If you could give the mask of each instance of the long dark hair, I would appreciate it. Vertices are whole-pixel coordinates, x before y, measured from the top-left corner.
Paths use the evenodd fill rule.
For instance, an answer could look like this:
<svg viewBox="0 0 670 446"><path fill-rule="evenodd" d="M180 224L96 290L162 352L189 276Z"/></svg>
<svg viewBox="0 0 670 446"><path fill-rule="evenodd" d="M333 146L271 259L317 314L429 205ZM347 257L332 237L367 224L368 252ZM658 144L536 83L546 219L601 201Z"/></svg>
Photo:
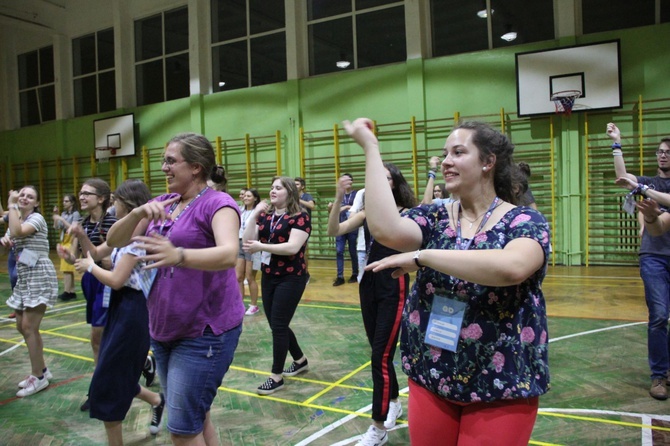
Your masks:
<svg viewBox="0 0 670 446"><path fill-rule="evenodd" d="M416 199L410 186L401 172L395 164L385 162L384 166L389 172L393 181L394 186L392 190L393 195L396 205L405 208L413 208L416 204Z"/></svg>
<svg viewBox="0 0 670 446"><path fill-rule="evenodd" d="M518 166L514 161L513 156L514 146L507 136L496 130L486 123L475 121L468 121L459 124L454 130L459 129L467 129L473 131L472 140L479 150L480 154L480 160L485 163L490 161L492 155L495 156L495 163L493 169L494 188L497 196L504 200L513 204L517 204L518 198L514 191L519 191L522 187L522 173Z"/></svg>
<svg viewBox="0 0 670 446"><path fill-rule="evenodd" d="M254 188L250 188L245 190L247 191L244 193L249 192L253 195L254 199L254 203L252 209L254 208L260 203L261 199L260 195L256 189Z"/></svg>

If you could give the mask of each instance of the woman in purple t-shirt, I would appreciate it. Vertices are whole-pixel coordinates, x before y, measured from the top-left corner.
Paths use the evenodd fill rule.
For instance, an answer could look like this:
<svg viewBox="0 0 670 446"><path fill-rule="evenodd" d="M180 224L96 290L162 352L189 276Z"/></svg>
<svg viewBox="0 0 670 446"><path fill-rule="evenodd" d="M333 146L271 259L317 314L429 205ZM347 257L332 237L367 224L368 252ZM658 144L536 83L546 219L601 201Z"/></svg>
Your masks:
<svg viewBox="0 0 670 446"><path fill-rule="evenodd" d="M270 194L270 206L264 201L257 205L251 218L256 224L247 225L243 237L245 250L251 254L261 251L262 274L261 285L263 308L272 330L273 344L273 362L270 377L257 389L257 393L263 395L271 394L282 388L284 384L283 376L294 376L308 370L308 362L299 345L295 335L289 326L304 291L307 281L305 250L311 229L310 215L299 205L299 194L293 179L288 177L274 177ZM288 352L294 360L289 367L283 368Z"/></svg>
<svg viewBox="0 0 670 446"><path fill-rule="evenodd" d="M152 349L156 357L159 377L168 410L168 427L174 444L212 444L217 435L210 418L210 408L230 364L240 336L245 309L234 271L239 246L238 235L240 221L238 205L227 193L214 191L207 186L208 178L220 183L212 145L204 136L191 133L176 135L166 146L162 166L171 192L133 210L110 229L107 242L110 246L121 247L133 240L140 241L138 248L147 250L147 255L142 259L153 263L149 267L158 270L147 301Z"/></svg>

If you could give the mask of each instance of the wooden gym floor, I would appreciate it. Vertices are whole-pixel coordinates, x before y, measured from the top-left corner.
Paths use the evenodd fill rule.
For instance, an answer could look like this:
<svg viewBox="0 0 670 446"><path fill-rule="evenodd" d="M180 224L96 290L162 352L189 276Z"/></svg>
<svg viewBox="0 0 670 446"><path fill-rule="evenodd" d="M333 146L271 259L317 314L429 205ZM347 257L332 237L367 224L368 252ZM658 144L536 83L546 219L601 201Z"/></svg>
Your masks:
<svg viewBox="0 0 670 446"><path fill-rule="evenodd" d="M530 443L537 445L670 445L670 403L648 397L649 375L646 357L646 309L637 267L550 267L544 286L549 315L552 390L540 399L540 411ZM368 427L371 390L368 347L358 309L357 285L331 286L335 273L335 261L313 260L309 263L312 277L292 325L310 362L311 371L287 380L284 389L271 396L258 396L254 389L266 379L271 363L270 333L263 313L247 317L233 365L225 379L211 411L222 445L353 445ZM22 400L15 397L17 383L30 371L26 350L4 303L10 289L5 269L0 276L0 445L103 445L106 441L103 425L79 410L91 378L92 364L83 300L80 291L76 300L58 303L47 315L42 325L46 361L55 376L47 390ZM135 401L122 427L127 445L170 445L169 435L164 428L156 437L149 435L150 408L145 403ZM390 434L388 445L409 445L407 426L403 421ZM406 381L398 366L401 388L406 388ZM7 265L3 254L0 265Z"/></svg>

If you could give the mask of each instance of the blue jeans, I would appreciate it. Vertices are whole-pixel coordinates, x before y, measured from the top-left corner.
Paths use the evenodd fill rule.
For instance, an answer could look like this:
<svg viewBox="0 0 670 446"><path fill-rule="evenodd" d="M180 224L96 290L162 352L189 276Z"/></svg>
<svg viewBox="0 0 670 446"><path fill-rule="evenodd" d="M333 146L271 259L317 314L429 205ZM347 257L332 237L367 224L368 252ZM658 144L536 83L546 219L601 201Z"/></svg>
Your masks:
<svg viewBox="0 0 670 446"><path fill-rule="evenodd" d="M8 257L8 271L10 279L11 288L14 289L18 280L18 276L16 264L16 257L14 248L13 247L9 250Z"/></svg>
<svg viewBox="0 0 670 446"><path fill-rule="evenodd" d="M242 323L236 327L217 336L213 334L208 325L202 337L181 339L169 342L158 342L152 338L151 343L157 364L157 369L168 412L168 430L172 433L180 435L194 435L203 432L205 417L210 410L211 405L224 376L233 360L234 353L242 331Z"/></svg>
<svg viewBox="0 0 670 446"><path fill-rule="evenodd" d="M640 275L644 283L645 297L649 312L648 333L648 359L651 372L651 378L665 378L670 366L670 339L668 335L668 319L670 315L670 257L665 256L645 254L640 257Z"/></svg>
<svg viewBox="0 0 670 446"><path fill-rule="evenodd" d="M357 257L357 250L356 252L358 229L351 232L337 237L336 236L337 268L337 277L344 278L344 257L345 243L348 243L348 249L352 264L352 275L357 277L359 271Z"/></svg>

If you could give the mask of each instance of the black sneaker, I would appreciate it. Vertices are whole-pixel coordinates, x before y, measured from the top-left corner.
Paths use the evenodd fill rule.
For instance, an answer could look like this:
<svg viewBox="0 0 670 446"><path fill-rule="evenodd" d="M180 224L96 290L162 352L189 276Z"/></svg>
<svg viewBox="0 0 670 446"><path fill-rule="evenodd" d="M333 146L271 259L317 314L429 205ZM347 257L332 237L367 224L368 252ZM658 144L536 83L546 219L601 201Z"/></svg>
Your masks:
<svg viewBox="0 0 670 446"><path fill-rule="evenodd" d="M348 279L348 283L357 283L357 274L352 274L352 276Z"/></svg>
<svg viewBox="0 0 670 446"><path fill-rule="evenodd" d="M142 372L143 377L144 375L146 387L151 387L155 379L156 373L156 361L153 355L147 355L147 359L146 359L144 368Z"/></svg>
<svg viewBox="0 0 670 446"><path fill-rule="evenodd" d="M162 418L165 406L165 402L164 395L160 392L161 403L157 406L152 406L152 418L151 423L149 428L151 435L156 435L160 431L162 424Z"/></svg>
<svg viewBox="0 0 670 446"><path fill-rule="evenodd" d="M62 294L58 296L58 300L59 299L63 301L69 301L75 299L76 299L76 293L72 292L63 292Z"/></svg>
<svg viewBox="0 0 670 446"><path fill-rule="evenodd" d="M309 366L307 359L301 364L299 364L294 360L291 365L287 368L282 371L284 376L292 377L309 370Z"/></svg>
<svg viewBox="0 0 670 446"><path fill-rule="evenodd" d="M338 277L334 280L333 285L334 286L339 286L344 284L345 282L343 278L342 277Z"/></svg>
<svg viewBox="0 0 670 446"><path fill-rule="evenodd" d="M86 399L82 405L80 406L80 410L83 412L89 411L90 407L90 402L88 396L88 394L86 398Z"/></svg>
<svg viewBox="0 0 670 446"><path fill-rule="evenodd" d="M274 381L270 376L262 385L257 388L257 393L261 395L269 395L284 387L284 380L282 379L278 382Z"/></svg>

